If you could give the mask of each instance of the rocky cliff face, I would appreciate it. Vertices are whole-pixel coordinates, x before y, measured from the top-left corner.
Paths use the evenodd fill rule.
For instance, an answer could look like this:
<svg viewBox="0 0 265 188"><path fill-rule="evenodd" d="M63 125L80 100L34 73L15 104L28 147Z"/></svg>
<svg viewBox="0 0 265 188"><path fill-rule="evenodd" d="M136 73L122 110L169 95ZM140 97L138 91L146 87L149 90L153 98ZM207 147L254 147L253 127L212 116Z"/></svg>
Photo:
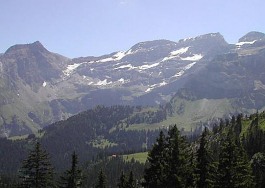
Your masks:
<svg viewBox="0 0 265 188"><path fill-rule="evenodd" d="M265 43L264 33L252 32L241 38L237 44L228 44L220 33L213 33L181 40L177 42L165 40L157 40L138 43L126 51L121 51L98 57L92 56L72 59L50 52L39 42L23 45L16 45L10 48L0 56L0 87L1 91L0 98L0 125L2 125L2 134L13 135L34 131L52 122L60 120L99 104L108 105L120 104L143 105L163 104L169 101L175 94L184 89L196 99L215 99L230 98L237 107L252 108L263 108L262 103L265 85L264 74L265 59L264 55Z"/></svg>

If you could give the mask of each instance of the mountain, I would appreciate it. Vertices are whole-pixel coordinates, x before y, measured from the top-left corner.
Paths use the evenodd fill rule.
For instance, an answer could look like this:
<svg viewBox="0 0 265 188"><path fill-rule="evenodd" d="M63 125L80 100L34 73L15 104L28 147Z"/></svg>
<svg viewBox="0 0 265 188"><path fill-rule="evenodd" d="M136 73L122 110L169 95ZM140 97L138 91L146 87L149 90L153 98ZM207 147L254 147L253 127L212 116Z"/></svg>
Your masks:
<svg viewBox="0 0 265 188"><path fill-rule="evenodd" d="M34 131L38 129L42 120L40 119L50 119L45 114L49 113L45 108L50 105L44 105L53 99L56 94L53 90L42 89L46 86L46 82L53 83L58 82L63 74L62 71L71 60L58 54L52 53L45 49L40 42L35 42L35 43L23 45L16 45L9 48L0 58L0 74L1 72L0 83L1 90L0 97L0 123L2 126L3 134L9 134L10 130L9 124L13 128L11 128L14 134L25 133L30 132L29 127Z"/></svg>
<svg viewBox="0 0 265 188"><path fill-rule="evenodd" d="M90 56L71 59L49 51L39 42L23 45L16 45L10 48L0 56L0 123L2 136L11 136L35 132L40 128L57 121L65 119L73 115L98 105L104 105L109 106L118 104L129 105L150 105L165 104L170 111L169 118L181 119L180 123L187 122L194 124L216 116L221 117L225 114L240 112L246 112L250 110L263 108L265 82L263 74L265 66L264 62L265 34L258 32L251 32L240 38L237 44L228 44L220 33L212 33L186 39L182 39L177 42L162 40L149 41L138 43L126 51L116 52L98 57Z"/></svg>
<svg viewBox="0 0 265 188"><path fill-rule="evenodd" d="M179 124L191 124L208 121L210 119L221 117L225 114L229 115L236 113L252 113L258 110L264 110L264 99L265 89L264 85L265 81L264 78L265 63L264 65L265 55L265 41L264 34L254 32L250 32L239 40L231 49L228 53L218 54L207 64L199 71L189 77L189 78L182 87L170 101L169 105L175 113L174 114L175 119L182 119Z"/></svg>

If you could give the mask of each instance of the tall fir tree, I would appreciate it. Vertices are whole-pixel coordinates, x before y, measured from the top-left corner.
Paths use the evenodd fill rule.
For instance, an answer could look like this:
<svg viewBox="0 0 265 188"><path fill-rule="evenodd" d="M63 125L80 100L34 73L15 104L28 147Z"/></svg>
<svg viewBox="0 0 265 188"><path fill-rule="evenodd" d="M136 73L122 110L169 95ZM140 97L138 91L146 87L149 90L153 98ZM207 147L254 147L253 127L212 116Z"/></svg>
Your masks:
<svg viewBox="0 0 265 188"><path fill-rule="evenodd" d="M240 138L240 134L242 130L242 116L244 115L240 114L239 114L236 119L236 122L234 130L236 135L236 138Z"/></svg>
<svg viewBox="0 0 265 188"><path fill-rule="evenodd" d="M123 171L122 172L117 185L118 187L119 188L134 188L136 187L133 173L131 170L127 177L126 175L125 175Z"/></svg>
<svg viewBox="0 0 265 188"><path fill-rule="evenodd" d="M134 176L132 171L130 171L129 178L128 176L127 188L136 188L136 186Z"/></svg>
<svg viewBox="0 0 265 188"><path fill-rule="evenodd" d="M196 163L195 159L195 155L194 152L191 152L189 159L188 169L186 170L190 173L187 176L187 182L185 187L188 188L194 188L196 184L196 176L195 172L196 166L195 161Z"/></svg>
<svg viewBox="0 0 265 188"><path fill-rule="evenodd" d="M249 161L247 160L247 156L240 142L235 143L237 139L236 139L234 134L233 133L231 128L222 143L221 148L219 159L218 171L218 175L216 183L216 187L225 188L238 187L254 187L254 183Z"/></svg>
<svg viewBox="0 0 265 188"><path fill-rule="evenodd" d="M82 184L82 172L78 167L78 158L76 153L74 152L73 151L72 157L71 168L64 173L64 176L61 177L61 181L62 180L59 187L62 188L80 188Z"/></svg>
<svg viewBox="0 0 265 188"><path fill-rule="evenodd" d="M171 127L168 132L167 142L166 159L166 178L165 185L163 186L170 187L185 187L187 183L188 174L192 172L188 172L189 166L188 168L190 154L189 152L189 148L185 138L184 137L180 135L180 131L178 129L176 125L172 127Z"/></svg>
<svg viewBox="0 0 265 188"><path fill-rule="evenodd" d="M121 176L120 176L118 184L117 183L118 188L127 188L127 186L128 182L126 177L123 171L122 170Z"/></svg>
<svg viewBox="0 0 265 188"><path fill-rule="evenodd" d="M54 187L53 176L53 169L47 152L41 148L41 146L39 142L37 142L34 147L34 149L30 151L28 157L23 161L22 166L20 172L20 179L22 180L21 187L26 188L47 188Z"/></svg>
<svg viewBox="0 0 265 188"><path fill-rule="evenodd" d="M149 151L147 160L149 164L149 167L145 169L144 179L143 186L149 188L159 188L164 186L166 174L165 172L166 168L166 163L165 146L166 148L165 136L163 132L164 131L161 131L157 140L152 149Z"/></svg>
<svg viewBox="0 0 265 188"><path fill-rule="evenodd" d="M213 161L211 157L211 154L208 148L207 147L207 130L206 127L202 134L199 141L199 148L196 153L196 160L197 160L195 173L196 173L197 178L196 183L197 188L206 188L213 187L214 185L214 179L213 174L215 167L214 169Z"/></svg>
<svg viewBox="0 0 265 188"><path fill-rule="evenodd" d="M257 122L258 120L257 116L251 123L246 134L243 138L243 144L248 154L249 158L253 158L251 157L256 153L261 152L265 152L265 131L261 129Z"/></svg>
<svg viewBox="0 0 265 188"><path fill-rule="evenodd" d="M256 188L261 188L265 187L265 154L260 152L254 155L251 160L251 164L253 171L254 176L255 178Z"/></svg>
<svg viewBox="0 0 265 188"><path fill-rule="evenodd" d="M106 188L107 186L107 182L105 174L102 169L101 169L99 173L97 182L96 183L96 188Z"/></svg>

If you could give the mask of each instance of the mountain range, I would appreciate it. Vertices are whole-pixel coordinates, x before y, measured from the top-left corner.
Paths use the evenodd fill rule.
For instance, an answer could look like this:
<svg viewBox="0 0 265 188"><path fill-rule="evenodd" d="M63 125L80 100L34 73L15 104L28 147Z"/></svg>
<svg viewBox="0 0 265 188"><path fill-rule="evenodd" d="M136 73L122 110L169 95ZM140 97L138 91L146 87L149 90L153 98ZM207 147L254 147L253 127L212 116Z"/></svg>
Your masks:
<svg viewBox="0 0 265 188"><path fill-rule="evenodd" d="M99 105L109 106L118 104L127 105L137 105L152 106L165 105L168 110L168 122L173 121L183 125L187 124L191 125L214 118L235 113L245 113L265 107L265 34L258 32L251 32L240 38L236 44L228 44L220 33L211 33L192 38L182 39L177 42L165 40L158 40L142 42L132 46L129 50L116 52L98 57L90 56L71 59L49 51L38 41L31 44L21 44L12 46L4 53L0 55L0 129L1 136L7 137L32 133L54 122L66 119L75 114Z"/></svg>

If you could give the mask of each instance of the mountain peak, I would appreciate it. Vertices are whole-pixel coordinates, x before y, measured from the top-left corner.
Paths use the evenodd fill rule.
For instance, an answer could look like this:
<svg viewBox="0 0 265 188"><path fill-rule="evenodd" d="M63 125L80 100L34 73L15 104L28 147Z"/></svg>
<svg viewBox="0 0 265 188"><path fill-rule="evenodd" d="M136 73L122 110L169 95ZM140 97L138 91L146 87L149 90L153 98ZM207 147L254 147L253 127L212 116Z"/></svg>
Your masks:
<svg viewBox="0 0 265 188"><path fill-rule="evenodd" d="M40 41L38 41L28 44L18 44L11 47L6 50L5 54L11 54L20 52L21 53L28 51L33 51L48 52L48 50L42 45Z"/></svg>
<svg viewBox="0 0 265 188"><path fill-rule="evenodd" d="M175 42L163 39L159 40L147 41L138 43L131 47L131 50L134 51L141 49L145 49L152 48L160 46L170 45L174 45L175 43Z"/></svg>
<svg viewBox="0 0 265 188"><path fill-rule="evenodd" d="M31 46L38 47L40 48L44 48L44 47L41 43L40 41L36 41L30 44L27 45Z"/></svg>
<svg viewBox="0 0 265 188"><path fill-rule="evenodd" d="M216 33L210 33L202 35L201 35L195 38L216 38L214 37L221 38L219 37L223 38L223 36L218 32Z"/></svg>
<svg viewBox="0 0 265 188"><path fill-rule="evenodd" d="M226 44L226 42L223 36L218 32L216 33L210 33L202 35L195 37L195 40L200 41L208 40L212 40L220 42L225 42Z"/></svg>
<svg viewBox="0 0 265 188"><path fill-rule="evenodd" d="M200 43L204 41L204 42L208 41L217 42L221 44L227 44L227 43L222 35L218 32L216 33L210 33L202 35L200 35L196 37L192 38L188 38L179 40L179 43L191 43L198 42Z"/></svg>
<svg viewBox="0 0 265 188"><path fill-rule="evenodd" d="M247 34L240 38L238 42L251 42L257 40L263 39L265 38L265 34L261 32L254 31L247 33Z"/></svg>

